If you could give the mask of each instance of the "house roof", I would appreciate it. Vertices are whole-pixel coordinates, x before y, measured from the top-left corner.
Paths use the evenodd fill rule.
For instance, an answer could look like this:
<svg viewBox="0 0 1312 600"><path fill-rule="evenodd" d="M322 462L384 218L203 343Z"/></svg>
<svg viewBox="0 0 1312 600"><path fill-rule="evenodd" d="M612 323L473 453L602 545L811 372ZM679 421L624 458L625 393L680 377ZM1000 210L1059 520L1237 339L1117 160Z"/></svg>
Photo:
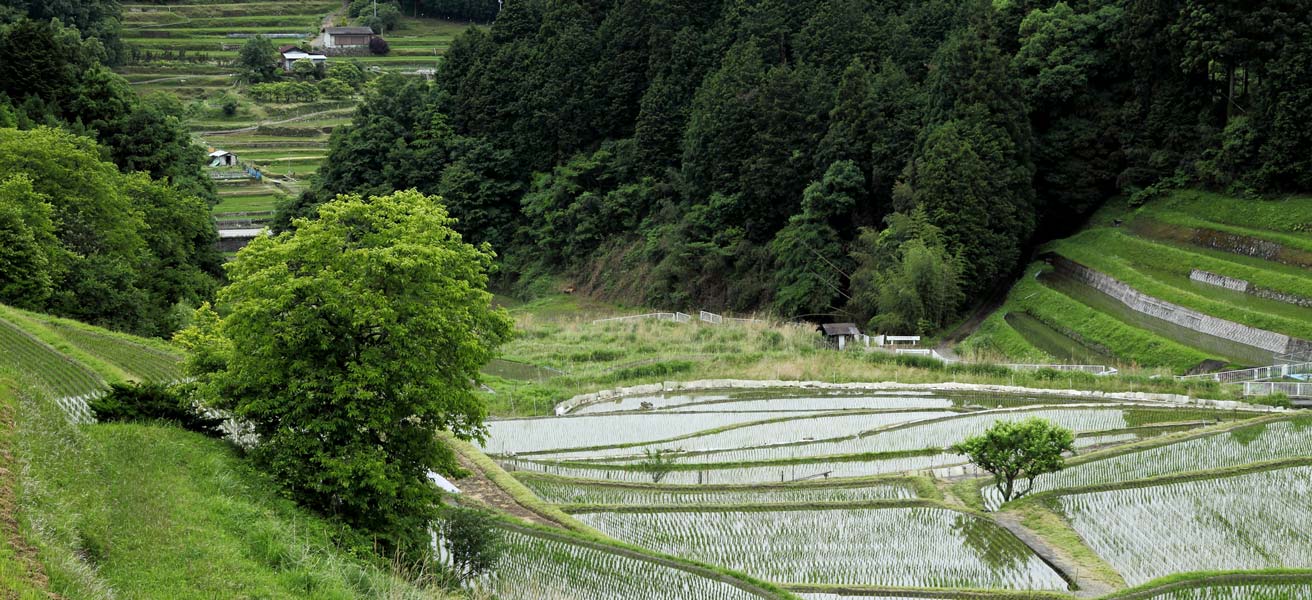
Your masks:
<svg viewBox="0 0 1312 600"><path fill-rule="evenodd" d="M860 331L854 323L834 323L830 324L824 324L819 327L826 336L855 335L860 335Z"/></svg>
<svg viewBox="0 0 1312 600"><path fill-rule="evenodd" d="M322 54L307 53L299 50L283 52L282 55L286 60L292 60L309 59L313 61L316 60L327 60L326 56Z"/></svg>
<svg viewBox="0 0 1312 600"><path fill-rule="evenodd" d="M343 27L329 27L325 29L326 33L334 35L372 35L373 31L371 28L358 26L345 26Z"/></svg>
<svg viewBox="0 0 1312 600"><path fill-rule="evenodd" d="M221 150L215 150L208 155L215 158L230 155L231 153L227 151Z"/></svg>

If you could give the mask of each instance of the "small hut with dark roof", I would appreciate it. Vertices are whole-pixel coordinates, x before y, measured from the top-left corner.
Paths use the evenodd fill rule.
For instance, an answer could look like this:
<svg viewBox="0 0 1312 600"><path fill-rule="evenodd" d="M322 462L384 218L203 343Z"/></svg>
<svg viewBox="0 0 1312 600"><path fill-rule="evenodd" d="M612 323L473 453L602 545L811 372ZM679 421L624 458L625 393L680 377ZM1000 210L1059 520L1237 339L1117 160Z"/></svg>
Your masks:
<svg viewBox="0 0 1312 600"><path fill-rule="evenodd" d="M850 323L833 323L820 325L817 330L821 332L830 345L841 350L846 349L847 346L860 340L863 336L856 324Z"/></svg>

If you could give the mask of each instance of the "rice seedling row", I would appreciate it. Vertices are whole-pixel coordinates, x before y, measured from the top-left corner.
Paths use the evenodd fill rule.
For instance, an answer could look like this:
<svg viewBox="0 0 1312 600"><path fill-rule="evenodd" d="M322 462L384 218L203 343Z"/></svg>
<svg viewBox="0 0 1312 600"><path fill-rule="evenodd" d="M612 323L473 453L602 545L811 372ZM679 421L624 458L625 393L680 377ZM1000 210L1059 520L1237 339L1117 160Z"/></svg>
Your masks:
<svg viewBox="0 0 1312 600"><path fill-rule="evenodd" d="M726 426L794 416L806 416L810 413L706 413L687 415L674 413L656 414L633 414L524 419L496 420L487 422L489 437L484 447L492 453L507 454L638 443L663 440Z"/></svg>
<svg viewBox="0 0 1312 600"><path fill-rule="evenodd" d="M1066 582L1019 540L987 520L940 508L910 507L822 510L638 513L595 512L577 515L580 520L618 539L660 551L731 568L771 581L789 583L950 588L954 587L1065 590Z"/></svg>
<svg viewBox="0 0 1312 600"><path fill-rule="evenodd" d="M615 400L584 405L573 410L569 414L588 414L646 410L665 410L722 412L729 410L840 410L844 408L898 409L903 408L949 408L952 404L939 398L930 397L929 393L905 393L870 395L810 394L784 390L748 393L728 390L699 393L624 396ZM834 409L826 409L827 405L839 406Z"/></svg>
<svg viewBox="0 0 1312 600"><path fill-rule="evenodd" d="M1204 587L1177 590L1154 596L1150 600L1312 600L1312 584L1255 584L1251 585L1221 586Z"/></svg>
<svg viewBox="0 0 1312 600"><path fill-rule="evenodd" d="M913 500L918 496L908 485L892 483L850 487L816 486L784 488L692 490L597 485L532 478L528 478L522 482L543 499L556 504L591 504L645 506L681 506L704 505L802 503L815 502L854 502L878 500Z"/></svg>
<svg viewBox="0 0 1312 600"><path fill-rule="evenodd" d="M794 594L805 600L924 600L924 598L915 598L900 596L868 595L850 594L820 593L812 593L800 592Z"/></svg>
<svg viewBox="0 0 1312 600"><path fill-rule="evenodd" d="M662 450L695 452L793 443L853 435L879 428L905 423L944 417L954 414L946 411L926 412L895 412L815 416L819 413L740 413L768 416L802 415L797 418L752 425L665 442L658 442L634 447L554 453L537 457L561 460L570 459L635 456L642 457L646 452ZM701 416L717 413L695 413L682 416L696 422Z"/></svg>
<svg viewBox="0 0 1312 600"><path fill-rule="evenodd" d="M31 337L25 332L6 320L0 318L0 361L12 367L16 372L38 377L55 396L75 396L93 393L103 388L103 382L100 376L83 365L68 358L54 349Z"/></svg>
<svg viewBox="0 0 1312 600"><path fill-rule="evenodd" d="M473 586L502 600L534 600L548 598L586 598L590 600L685 600L691 598L710 600L760 600L757 596L727 583L699 576L682 570L578 545L507 531L505 535L509 560L505 560L488 575Z"/></svg>
<svg viewBox="0 0 1312 600"><path fill-rule="evenodd" d="M981 432L997 421L1040 417L1077 432L1108 431L1127 427L1123 408L1033 408L1035 409L991 411L948 417L937 421L840 439L822 440L794 445L761 447L709 452L688 458L699 463L740 462L874 453L911 451L929 448L947 448L973 434Z"/></svg>
<svg viewBox="0 0 1312 600"><path fill-rule="evenodd" d="M53 322L50 326L62 337L75 346L100 359L110 362L131 373L149 381L170 382L181 379L180 356L172 353L115 337Z"/></svg>
<svg viewBox="0 0 1312 600"><path fill-rule="evenodd" d="M659 483L696 485L707 484L716 485L782 483L807 480L846 478L921 471L962 464L966 460L958 454L937 454L872 460L842 461L824 461L765 466L718 468L711 466L706 469L669 471L660 476ZM655 483L657 475L649 471L608 468L604 466L594 467L564 466L533 461L512 459L500 461L507 470L521 470L590 480L636 483Z"/></svg>
<svg viewBox="0 0 1312 600"><path fill-rule="evenodd" d="M1290 420L1242 427L1229 431L1071 466L1061 471L1040 476L1033 484L1036 492L1129 481L1185 472L1213 470L1263 461L1312 455L1312 436L1308 433L1312 425L1312 417L1300 417ZM1001 503L1001 496L992 485L982 490L988 507L995 510Z"/></svg>
<svg viewBox="0 0 1312 600"><path fill-rule="evenodd" d="M1097 554L1118 570L1132 586L1174 573L1208 570L1247 570L1281 567L1312 567L1312 523L1307 514L1307 499L1312 492L1312 467L1296 467L1230 477L1060 497L1058 502L1076 531Z"/></svg>

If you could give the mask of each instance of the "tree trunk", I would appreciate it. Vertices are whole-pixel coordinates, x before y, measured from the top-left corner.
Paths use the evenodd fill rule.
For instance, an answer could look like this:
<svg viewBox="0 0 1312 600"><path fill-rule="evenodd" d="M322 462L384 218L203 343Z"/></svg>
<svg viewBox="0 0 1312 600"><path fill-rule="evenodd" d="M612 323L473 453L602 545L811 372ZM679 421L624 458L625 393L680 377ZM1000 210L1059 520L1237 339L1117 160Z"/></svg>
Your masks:
<svg viewBox="0 0 1312 600"><path fill-rule="evenodd" d="M1227 93L1226 116L1226 123L1228 126L1233 114L1233 108L1235 104L1235 66L1232 62L1227 64L1227 83L1228 89Z"/></svg>

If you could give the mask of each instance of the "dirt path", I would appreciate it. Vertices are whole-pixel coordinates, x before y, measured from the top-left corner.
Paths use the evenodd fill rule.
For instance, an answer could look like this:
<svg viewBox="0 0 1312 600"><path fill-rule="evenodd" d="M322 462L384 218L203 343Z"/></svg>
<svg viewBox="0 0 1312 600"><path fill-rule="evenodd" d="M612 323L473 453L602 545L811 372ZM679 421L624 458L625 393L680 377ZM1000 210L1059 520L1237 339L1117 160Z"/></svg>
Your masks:
<svg viewBox="0 0 1312 600"><path fill-rule="evenodd" d="M1067 554L1021 524L1020 518L1016 515L1003 512L989 514L994 522L1006 529L1028 546L1042 559L1070 581L1074 581L1079 590L1075 593L1078 598L1097 598L1113 592L1116 588L1101 580L1090 577L1088 573L1081 571L1078 564Z"/></svg>
<svg viewBox="0 0 1312 600"><path fill-rule="evenodd" d="M262 122L256 125L236 129L204 132L199 132L194 135L201 136L214 136L231 135L252 132L263 126L274 126L306 120L321 116L332 114L346 115L354 113L354 108L336 108L327 110L310 113L276 121Z"/></svg>
<svg viewBox="0 0 1312 600"><path fill-rule="evenodd" d="M536 524L554 527L561 527L558 523L545 518L520 504L507 492L490 480L476 464L457 452L457 457L461 466L470 472L470 476L454 482L461 489L463 499L476 501L476 502Z"/></svg>

